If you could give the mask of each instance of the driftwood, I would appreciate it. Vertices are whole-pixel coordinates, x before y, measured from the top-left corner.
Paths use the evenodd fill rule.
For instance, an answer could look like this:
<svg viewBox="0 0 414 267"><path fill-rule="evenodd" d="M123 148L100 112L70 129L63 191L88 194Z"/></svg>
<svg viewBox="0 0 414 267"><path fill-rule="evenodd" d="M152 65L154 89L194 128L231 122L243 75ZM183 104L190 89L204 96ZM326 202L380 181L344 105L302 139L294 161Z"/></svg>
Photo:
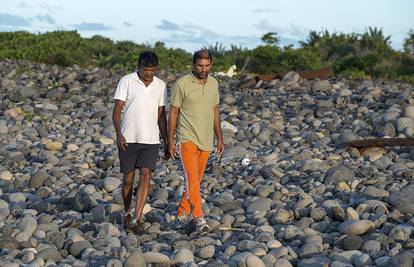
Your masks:
<svg viewBox="0 0 414 267"><path fill-rule="evenodd" d="M246 230L241 228L227 227L221 227L217 228L217 230L228 231L233 231L242 232L246 232Z"/></svg>
<svg viewBox="0 0 414 267"><path fill-rule="evenodd" d="M351 147L361 148L366 147L375 147L396 146L414 146L414 138L376 138L374 139L356 140L346 143Z"/></svg>
<svg viewBox="0 0 414 267"><path fill-rule="evenodd" d="M333 71L332 67L325 67L323 68L314 70L302 71L297 73L304 79L311 79L316 78L325 79L332 75ZM276 73L261 75L256 76L256 80L268 81L279 78L280 79L284 77L287 73L288 72L284 72L282 73Z"/></svg>

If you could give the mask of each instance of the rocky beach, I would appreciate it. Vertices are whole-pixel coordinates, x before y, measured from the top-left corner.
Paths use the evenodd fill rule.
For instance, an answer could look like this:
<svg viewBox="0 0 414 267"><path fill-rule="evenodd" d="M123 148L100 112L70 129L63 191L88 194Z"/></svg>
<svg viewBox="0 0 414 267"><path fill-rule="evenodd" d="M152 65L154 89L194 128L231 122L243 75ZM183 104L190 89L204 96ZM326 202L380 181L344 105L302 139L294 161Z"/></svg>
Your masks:
<svg viewBox="0 0 414 267"><path fill-rule="evenodd" d="M226 148L222 158L211 156L202 185L202 193L207 221L212 231L205 235L186 235L176 231L172 224L183 189L184 175L179 161L160 159L151 186L150 197L144 209L146 234L139 236L125 230L122 223L123 209L121 190L122 183L114 130L112 125L113 95L122 73L99 68L83 69L77 66L67 67L26 62L0 61L0 266L125 266L130 267L159 266L261 267L318 266L344 267L351 266L413 266L414 248L414 149L407 147L368 148L358 149L347 146L348 141L381 137L414 137L414 86L394 81L351 80L339 77L322 80L304 80L296 72L288 72L283 78L264 82L246 77L219 77L223 136ZM159 75L170 86L180 75L160 70Z"/></svg>

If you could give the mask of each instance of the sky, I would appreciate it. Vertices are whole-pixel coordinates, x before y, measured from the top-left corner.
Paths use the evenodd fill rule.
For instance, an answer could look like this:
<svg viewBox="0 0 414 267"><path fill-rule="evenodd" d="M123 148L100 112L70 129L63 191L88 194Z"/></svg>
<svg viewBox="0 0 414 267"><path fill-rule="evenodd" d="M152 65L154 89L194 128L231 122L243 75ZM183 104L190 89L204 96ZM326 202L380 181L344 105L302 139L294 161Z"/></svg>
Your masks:
<svg viewBox="0 0 414 267"><path fill-rule="evenodd" d="M281 39L281 45L298 45L300 41L305 41L311 30L349 33L353 32L362 33L369 27L382 28L384 33L391 36L392 46L396 49L401 49L410 29L414 30L414 0L260 0L215 0L201 1L179 0L174 1L162 0L141 1L137 0L30 0L0 0L0 31L12 31L23 30L35 33L59 30L75 30L85 37L101 35L116 41L126 40L153 45L156 41L163 41L167 47L181 48L190 52L218 43L229 49L232 44L241 47L252 48L262 44L261 37L268 32L277 32Z"/></svg>

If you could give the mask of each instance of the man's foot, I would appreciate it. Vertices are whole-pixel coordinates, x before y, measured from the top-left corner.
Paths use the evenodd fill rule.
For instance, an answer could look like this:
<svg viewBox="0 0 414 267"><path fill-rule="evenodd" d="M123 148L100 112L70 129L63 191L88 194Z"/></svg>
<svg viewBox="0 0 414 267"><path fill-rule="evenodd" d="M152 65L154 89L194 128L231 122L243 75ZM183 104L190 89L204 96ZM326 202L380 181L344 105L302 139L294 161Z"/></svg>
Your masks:
<svg viewBox="0 0 414 267"><path fill-rule="evenodd" d="M125 227L127 230L131 224L132 218L131 214L129 213L127 214L123 217L124 228Z"/></svg>
<svg viewBox="0 0 414 267"><path fill-rule="evenodd" d="M133 222L135 223L130 224L129 228L134 234L139 235L143 234L145 230L142 223L138 222Z"/></svg>
<svg viewBox="0 0 414 267"><path fill-rule="evenodd" d="M185 234L189 235L193 233L200 234L204 234L208 232L209 232L210 228L207 223L204 217L198 217L188 222L185 226L184 230Z"/></svg>
<svg viewBox="0 0 414 267"><path fill-rule="evenodd" d="M195 223L195 231L198 233L204 233L208 232L210 228L206 221L204 217L199 217L194 219Z"/></svg>
<svg viewBox="0 0 414 267"><path fill-rule="evenodd" d="M185 227L190 221L190 216L186 214L182 214L184 215L179 215L173 222L174 226L177 230L181 230L185 228Z"/></svg>

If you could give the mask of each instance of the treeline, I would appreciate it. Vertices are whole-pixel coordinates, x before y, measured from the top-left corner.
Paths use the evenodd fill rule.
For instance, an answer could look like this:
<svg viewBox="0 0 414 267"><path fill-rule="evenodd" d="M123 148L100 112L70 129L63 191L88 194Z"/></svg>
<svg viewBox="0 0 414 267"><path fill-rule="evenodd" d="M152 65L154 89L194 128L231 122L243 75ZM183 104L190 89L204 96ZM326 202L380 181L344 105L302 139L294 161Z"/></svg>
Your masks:
<svg viewBox="0 0 414 267"><path fill-rule="evenodd" d="M263 44L252 49L234 46L227 48L218 43L205 47L215 55L215 71L225 71L234 63L239 71L261 74L293 70L298 71L329 66L333 67L335 74L342 75L352 78L364 78L400 79L414 83L414 32L410 31L404 42L404 51L394 50L391 46L390 36L385 35L381 29L375 28L369 28L363 34L349 33L331 33L327 31L311 31L306 41L300 43L299 47L288 46L280 47L278 33L267 33L262 38ZM26 60L66 66L76 64L84 67L93 66L121 69L129 71L135 69L137 55L144 50L153 50L161 57L160 68L182 72L191 68L191 54L182 49L167 48L163 42L158 42L153 45L139 44L129 41L121 41L115 42L108 38L97 35L90 38L83 38L75 31L58 31L41 34L36 34L21 31L17 32L0 32L0 59Z"/></svg>

